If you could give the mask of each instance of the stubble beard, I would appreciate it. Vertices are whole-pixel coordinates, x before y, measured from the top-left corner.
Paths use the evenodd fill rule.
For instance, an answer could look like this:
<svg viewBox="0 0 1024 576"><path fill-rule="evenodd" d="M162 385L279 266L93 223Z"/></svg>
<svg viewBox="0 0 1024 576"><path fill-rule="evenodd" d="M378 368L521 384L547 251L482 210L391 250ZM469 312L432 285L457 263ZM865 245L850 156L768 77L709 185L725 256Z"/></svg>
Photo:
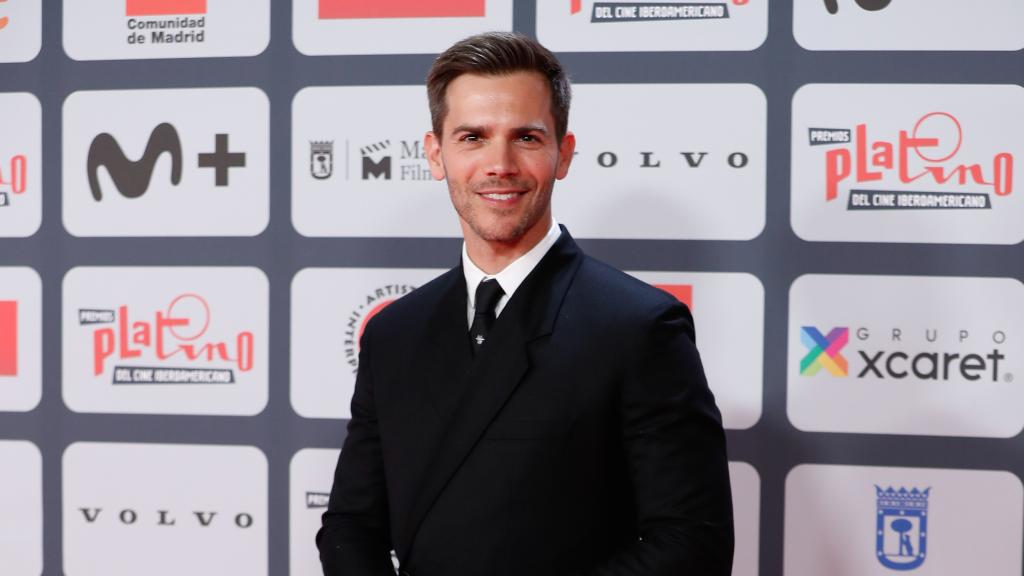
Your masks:
<svg viewBox="0 0 1024 576"><path fill-rule="evenodd" d="M465 189L459 189L452 183L448 182L451 201L462 221L466 223L476 236L487 242L512 244L517 241L542 219L549 207L554 184L554 179L546 189L531 190L527 195L536 194L546 195L548 199L537 202L531 202L520 218L510 225L505 220L504 216L515 211L515 209L495 210L474 204L477 194L477 189L506 186L530 189L519 181L503 182L498 186L493 182L488 182ZM488 215L482 213L486 211L492 212L497 222L491 226L487 226Z"/></svg>

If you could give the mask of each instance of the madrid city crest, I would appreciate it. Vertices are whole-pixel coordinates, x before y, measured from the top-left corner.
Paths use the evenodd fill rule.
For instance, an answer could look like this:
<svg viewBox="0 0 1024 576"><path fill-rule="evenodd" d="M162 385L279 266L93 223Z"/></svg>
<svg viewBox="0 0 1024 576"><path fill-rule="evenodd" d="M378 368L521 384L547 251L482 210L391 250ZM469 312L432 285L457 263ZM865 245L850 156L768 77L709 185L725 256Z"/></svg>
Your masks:
<svg viewBox="0 0 1024 576"><path fill-rule="evenodd" d="M313 178L321 180L329 178L333 172L333 141L312 141L310 144L310 168Z"/></svg>
<svg viewBox="0 0 1024 576"><path fill-rule="evenodd" d="M877 502L876 555L881 565L894 570L912 570L922 565L926 559L927 549L927 535L928 501L931 488L920 490L915 487L909 490L904 487L897 489L890 487L883 489L876 485Z"/></svg>

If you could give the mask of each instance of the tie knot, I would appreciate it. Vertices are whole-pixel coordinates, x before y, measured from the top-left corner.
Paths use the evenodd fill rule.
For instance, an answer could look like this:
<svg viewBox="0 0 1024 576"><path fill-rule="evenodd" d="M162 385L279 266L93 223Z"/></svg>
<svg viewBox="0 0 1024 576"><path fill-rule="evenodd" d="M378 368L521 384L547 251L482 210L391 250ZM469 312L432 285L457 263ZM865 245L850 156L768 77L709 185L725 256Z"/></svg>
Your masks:
<svg viewBox="0 0 1024 576"><path fill-rule="evenodd" d="M504 293L499 283L493 279L488 279L481 281L476 290L475 299L475 314L479 314L492 315L498 301Z"/></svg>

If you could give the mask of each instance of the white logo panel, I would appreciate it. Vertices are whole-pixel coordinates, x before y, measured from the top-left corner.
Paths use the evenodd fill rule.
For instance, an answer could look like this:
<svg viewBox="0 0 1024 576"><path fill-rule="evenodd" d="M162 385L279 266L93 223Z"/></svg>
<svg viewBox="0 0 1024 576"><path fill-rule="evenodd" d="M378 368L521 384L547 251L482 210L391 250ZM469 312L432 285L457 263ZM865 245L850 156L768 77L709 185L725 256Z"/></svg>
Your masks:
<svg viewBox="0 0 1024 576"><path fill-rule="evenodd" d="M768 0L722 0L714 2L651 2L587 0L547 0L537 3L537 37L544 45L555 52L658 51L724 51L755 50L766 40L768 26Z"/></svg>
<svg viewBox="0 0 1024 576"><path fill-rule="evenodd" d="M791 219L795 234L806 240L817 241L1017 244L1024 239L1024 194L1018 187L1024 159L1024 143L1016 136L1024 131L1024 89L1014 85L811 85L802 86L793 97Z"/></svg>
<svg viewBox="0 0 1024 576"><path fill-rule="evenodd" d="M733 504L735 547L732 572L732 576L757 576L759 564L760 489L760 478L755 468L749 464L742 462L728 462Z"/></svg>
<svg viewBox="0 0 1024 576"><path fill-rule="evenodd" d="M961 50L1014 51L1024 48L1024 29L1019 25L1024 19L1024 5L1017 0L987 0L983 3L965 4L957 0L804 0L794 2L794 37L801 46L810 50L909 50L952 51Z"/></svg>
<svg viewBox="0 0 1024 576"><path fill-rule="evenodd" d="M0 4L0 63L28 62L36 58L41 48L42 38L42 0L3 0Z"/></svg>
<svg viewBox="0 0 1024 576"><path fill-rule="evenodd" d="M25 237L33 235L40 227L42 215L42 187L41 106L39 101L32 93L0 93L0 174L0 237ZM0 29L0 39L5 31Z"/></svg>
<svg viewBox="0 0 1024 576"><path fill-rule="evenodd" d="M134 576L142 573L157 576L245 574L268 574L268 467L265 455L256 447L158 444L78 443L70 445L63 454L63 510L64 572L70 576L101 574L112 576Z"/></svg>
<svg viewBox="0 0 1024 576"><path fill-rule="evenodd" d="M1024 344L1018 331L1024 324L1024 284L1013 278L982 278L804 275L790 286L788 344L788 416L795 427L807 431L1009 438L1024 429L1024 390L1020 382Z"/></svg>
<svg viewBox="0 0 1024 576"><path fill-rule="evenodd" d="M386 237L461 237L457 216L451 205L446 185L431 178L422 142L424 134L431 129L425 90L420 86L370 87L314 87L301 90L293 99L292 172L292 214L294 227L305 236Z"/></svg>
<svg viewBox="0 0 1024 576"><path fill-rule="evenodd" d="M723 85L629 84L623 85L576 85L569 127L577 136L576 154L567 178L555 185L553 203L556 214L570 215L567 224L576 237L620 239L712 239L749 240L759 235L765 224L766 99L758 87L747 84ZM665 113L682 107L700 113Z"/></svg>
<svg viewBox="0 0 1024 576"><path fill-rule="evenodd" d="M78 412L167 414L255 415L264 409L268 395L268 279L256 268L171 267L159 268L78 267L66 273L63 285L63 396L68 408Z"/></svg>
<svg viewBox="0 0 1024 576"><path fill-rule="evenodd" d="M269 100L258 88L218 88L214 89L188 89L74 92L65 100L63 112L63 219L68 232L77 236L254 236L264 231L269 219Z"/></svg>
<svg viewBox="0 0 1024 576"><path fill-rule="evenodd" d="M307 55L358 54L396 54L439 53L457 41L474 34L495 30L512 30L512 0L433 0L427 3L420 0L376 0L372 2L355 2L348 0L294 0L293 5L293 41L298 51Z"/></svg>
<svg viewBox="0 0 1024 576"><path fill-rule="evenodd" d="M0 267L0 411L14 411L21 412L33 410L40 402L42 391L42 289L40 276L32 269L25 267Z"/></svg>
<svg viewBox="0 0 1024 576"><path fill-rule="evenodd" d="M289 499L290 535L290 574L316 574L322 571L318 550L315 544L315 536L321 525L321 516L326 510L340 449L301 449L293 456L290 466L290 494Z"/></svg>
<svg viewBox="0 0 1024 576"><path fill-rule="evenodd" d="M763 378L764 288L758 279L751 274L728 273L630 272L635 276L672 294L688 305L694 318L698 347L708 382L722 415L724 427L731 429L748 429L759 420L762 410Z"/></svg>
<svg viewBox="0 0 1024 576"><path fill-rule="evenodd" d="M785 492L784 575L791 576L888 576L897 573L931 576L982 574L989 576L1018 576L1021 572L1024 496L1019 478L1010 472L994 471L843 466L837 465L800 465L787 476Z"/></svg>
<svg viewBox="0 0 1024 576"><path fill-rule="evenodd" d="M262 53L268 44L270 35L270 0L92 0L88 2L63 0L63 38L65 51L74 60L102 60L250 56Z"/></svg>
<svg viewBox="0 0 1024 576"><path fill-rule="evenodd" d="M43 571L43 530L42 461L39 449L32 442L1 440L0 445L0 470L4 470L0 493L0 509L4 510L0 517L0 556L3 560L3 571L6 576L38 576Z"/></svg>
<svg viewBox="0 0 1024 576"><path fill-rule="evenodd" d="M296 413L308 418L351 418L350 405L358 367L359 339L369 319L390 303L444 272L440 269L341 269L307 268L297 273L293 279L291 293L291 402Z"/></svg>

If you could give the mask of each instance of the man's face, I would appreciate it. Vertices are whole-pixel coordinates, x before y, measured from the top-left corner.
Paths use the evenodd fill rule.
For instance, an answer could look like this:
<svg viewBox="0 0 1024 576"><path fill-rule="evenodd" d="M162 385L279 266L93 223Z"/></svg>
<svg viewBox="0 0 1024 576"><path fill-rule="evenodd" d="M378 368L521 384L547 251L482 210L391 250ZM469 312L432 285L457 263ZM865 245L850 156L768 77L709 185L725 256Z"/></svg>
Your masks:
<svg viewBox="0 0 1024 576"><path fill-rule="evenodd" d="M433 177L447 180L451 199L458 214L467 243L482 241L492 245L516 246L521 240L531 245L543 237L550 225L550 202L554 180L565 178L572 158L575 137L570 133L559 142L556 137L549 87L545 78L536 72L519 72L495 76L463 74L449 84L446 95L447 112L440 136L429 132L424 140Z"/></svg>

